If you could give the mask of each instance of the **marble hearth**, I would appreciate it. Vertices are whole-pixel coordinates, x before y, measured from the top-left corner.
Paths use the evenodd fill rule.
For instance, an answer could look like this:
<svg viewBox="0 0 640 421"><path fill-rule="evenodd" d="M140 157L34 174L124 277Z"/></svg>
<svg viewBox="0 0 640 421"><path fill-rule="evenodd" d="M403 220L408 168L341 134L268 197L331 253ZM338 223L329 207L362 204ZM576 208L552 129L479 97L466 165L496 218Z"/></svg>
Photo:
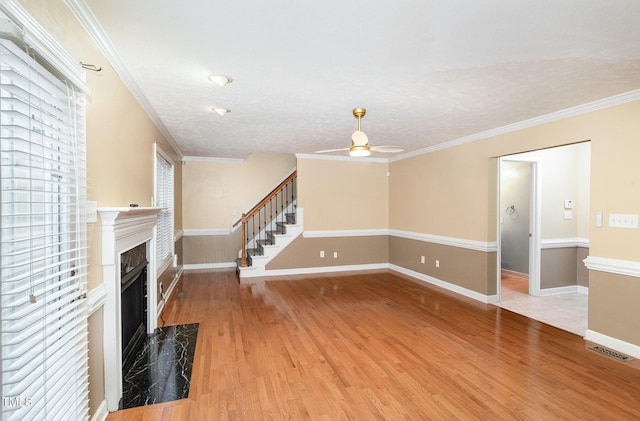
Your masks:
<svg viewBox="0 0 640 421"><path fill-rule="evenodd" d="M145 343L131 369L124 375L123 384L123 396L121 405L122 409L188 398L191 382L191 377L198 331L198 323L192 324L176 325L157 328L153 334L147 336Z"/></svg>

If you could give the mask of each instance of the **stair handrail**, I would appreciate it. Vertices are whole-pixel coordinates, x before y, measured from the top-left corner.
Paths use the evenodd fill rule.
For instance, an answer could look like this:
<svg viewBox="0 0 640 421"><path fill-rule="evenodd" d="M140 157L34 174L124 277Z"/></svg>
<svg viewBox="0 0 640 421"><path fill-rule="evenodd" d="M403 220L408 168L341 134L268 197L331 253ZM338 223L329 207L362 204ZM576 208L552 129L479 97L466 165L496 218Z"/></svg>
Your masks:
<svg viewBox="0 0 640 421"><path fill-rule="evenodd" d="M248 212L242 214L241 218L234 223L232 227L236 227L240 223L242 223L242 256L241 267L247 267L247 253L246 249L247 245L245 240L246 236L246 225L248 220L252 217L274 197L297 176L297 170L295 170L285 179L269 193Z"/></svg>

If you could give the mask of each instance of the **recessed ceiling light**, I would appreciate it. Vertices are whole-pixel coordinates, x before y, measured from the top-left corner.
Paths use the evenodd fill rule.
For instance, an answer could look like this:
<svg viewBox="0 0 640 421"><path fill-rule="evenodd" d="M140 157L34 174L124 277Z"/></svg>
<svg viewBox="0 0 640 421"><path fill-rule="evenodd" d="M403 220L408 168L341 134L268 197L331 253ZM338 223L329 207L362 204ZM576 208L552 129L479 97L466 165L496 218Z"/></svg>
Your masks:
<svg viewBox="0 0 640 421"><path fill-rule="evenodd" d="M223 116L227 113L231 112L230 111L229 109L222 107L212 107L212 111L214 111L220 115Z"/></svg>
<svg viewBox="0 0 640 421"><path fill-rule="evenodd" d="M233 82L233 80L230 76L223 74L212 74L207 78L211 81L217 84L222 87L232 82Z"/></svg>

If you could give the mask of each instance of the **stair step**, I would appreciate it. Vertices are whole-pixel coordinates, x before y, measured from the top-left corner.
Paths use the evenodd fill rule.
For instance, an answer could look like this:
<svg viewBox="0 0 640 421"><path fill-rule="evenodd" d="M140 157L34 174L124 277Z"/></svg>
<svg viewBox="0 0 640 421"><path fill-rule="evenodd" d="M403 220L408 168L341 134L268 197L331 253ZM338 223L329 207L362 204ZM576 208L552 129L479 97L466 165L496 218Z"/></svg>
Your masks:
<svg viewBox="0 0 640 421"><path fill-rule="evenodd" d="M255 256L259 256L263 254L263 252L261 249L255 248L251 248L246 250L247 254L248 257Z"/></svg>
<svg viewBox="0 0 640 421"><path fill-rule="evenodd" d="M246 263L248 267L251 267L252 265L252 260L251 256L247 256ZM240 268L242 263L242 258L237 258L236 261L237 267Z"/></svg>

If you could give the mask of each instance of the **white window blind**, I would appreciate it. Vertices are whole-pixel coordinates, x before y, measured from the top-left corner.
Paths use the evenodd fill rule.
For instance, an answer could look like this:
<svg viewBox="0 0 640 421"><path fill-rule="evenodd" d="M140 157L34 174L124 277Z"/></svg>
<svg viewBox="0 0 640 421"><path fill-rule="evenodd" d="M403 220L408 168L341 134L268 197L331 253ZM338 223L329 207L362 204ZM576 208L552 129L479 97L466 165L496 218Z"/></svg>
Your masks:
<svg viewBox="0 0 640 421"><path fill-rule="evenodd" d="M86 175L84 121L85 96L55 77L11 41L0 38L0 122L1 136L0 161L1 165L0 252L1 346L2 420L80 420L88 418L88 397L86 280L87 269L85 205L86 201Z"/></svg>
<svg viewBox="0 0 640 421"><path fill-rule="evenodd" d="M156 202L157 206L165 208L158 214L157 237L157 267L160 271L171 257L172 259L173 249L174 189L174 171L173 164L166 159L160 153L156 153Z"/></svg>

